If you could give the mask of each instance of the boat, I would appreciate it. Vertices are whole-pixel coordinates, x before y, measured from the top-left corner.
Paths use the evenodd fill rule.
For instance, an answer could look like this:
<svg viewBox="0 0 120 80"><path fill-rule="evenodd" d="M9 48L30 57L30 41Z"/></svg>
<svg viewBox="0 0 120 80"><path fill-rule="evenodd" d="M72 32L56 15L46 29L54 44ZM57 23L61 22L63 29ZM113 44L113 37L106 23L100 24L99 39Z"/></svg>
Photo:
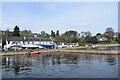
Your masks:
<svg viewBox="0 0 120 80"><path fill-rule="evenodd" d="M29 54L40 54L42 52L38 51L33 51L35 52L29 52Z"/></svg>

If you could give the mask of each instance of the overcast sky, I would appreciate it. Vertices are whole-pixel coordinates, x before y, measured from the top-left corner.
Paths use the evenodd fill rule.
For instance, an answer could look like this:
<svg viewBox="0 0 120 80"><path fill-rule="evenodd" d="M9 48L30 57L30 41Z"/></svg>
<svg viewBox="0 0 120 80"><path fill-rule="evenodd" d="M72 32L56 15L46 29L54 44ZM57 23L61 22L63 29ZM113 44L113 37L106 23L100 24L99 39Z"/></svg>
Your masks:
<svg viewBox="0 0 120 80"><path fill-rule="evenodd" d="M93 34L99 33L97 32L103 33L107 27L112 27L116 32L118 29L118 3L116 2L3 2L2 5L2 25L1 29L3 30L10 29L8 30L13 30L14 26L17 25L20 27L20 30L24 30L25 29L33 31L31 32L39 33L42 31L49 33L53 30L55 31L58 30L61 32L59 33L63 33L67 30L75 30L79 32L79 33L82 31L89 31Z"/></svg>

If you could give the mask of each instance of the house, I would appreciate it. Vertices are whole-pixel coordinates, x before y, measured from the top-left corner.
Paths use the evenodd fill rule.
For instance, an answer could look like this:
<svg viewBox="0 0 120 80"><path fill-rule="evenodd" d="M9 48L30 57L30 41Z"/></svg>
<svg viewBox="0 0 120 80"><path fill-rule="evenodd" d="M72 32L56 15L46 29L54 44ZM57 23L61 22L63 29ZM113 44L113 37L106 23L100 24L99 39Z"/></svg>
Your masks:
<svg viewBox="0 0 120 80"><path fill-rule="evenodd" d="M9 47L18 46L22 46L24 41L24 38L22 37L8 37L6 40L6 45L4 45L4 49L7 50L11 48Z"/></svg>
<svg viewBox="0 0 120 80"><path fill-rule="evenodd" d="M25 49L27 48L31 49L42 48L54 48L54 46L53 41L49 38L45 38L33 37L8 37L6 40L6 46L5 44L4 49L7 49L11 47L12 46L20 46ZM51 45L52 43L53 45Z"/></svg>
<svg viewBox="0 0 120 80"><path fill-rule="evenodd" d="M119 32L115 32L113 37L116 38L118 37Z"/></svg>
<svg viewBox="0 0 120 80"><path fill-rule="evenodd" d="M99 42L107 42L108 40L108 38L104 37L99 37L97 38Z"/></svg>
<svg viewBox="0 0 120 80"><path fill-rule="evenodd" d="M77 43L56 43L55 46L56 44L56 48L60 48L69 47L78 47L80 45Z"/></svg>
<svg viewBox="0 0 120 80"><path fill-rule="evenodd" d="M24 37L24 45L28 48L33 48L28 46L32 45L31 46L33 45L35 48L35 45L37 49L37 45L39 48L46 48L46 49L50 48L54 48L54 41L53 43L52 39L48 38L41 38L37 37L27 38Z"/></svg>

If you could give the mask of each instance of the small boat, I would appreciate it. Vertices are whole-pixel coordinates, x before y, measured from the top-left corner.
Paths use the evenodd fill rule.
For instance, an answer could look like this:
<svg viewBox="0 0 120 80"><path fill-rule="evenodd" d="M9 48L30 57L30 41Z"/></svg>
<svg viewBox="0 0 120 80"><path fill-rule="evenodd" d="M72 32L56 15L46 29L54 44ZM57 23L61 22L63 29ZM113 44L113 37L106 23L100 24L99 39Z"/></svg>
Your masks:
<svg viewBox="0 0 120 80"><path fill-rule="evenodd" d="M29 52L29 54L40 54L42 52L38 51L33 51L35 52Z"/></svg>

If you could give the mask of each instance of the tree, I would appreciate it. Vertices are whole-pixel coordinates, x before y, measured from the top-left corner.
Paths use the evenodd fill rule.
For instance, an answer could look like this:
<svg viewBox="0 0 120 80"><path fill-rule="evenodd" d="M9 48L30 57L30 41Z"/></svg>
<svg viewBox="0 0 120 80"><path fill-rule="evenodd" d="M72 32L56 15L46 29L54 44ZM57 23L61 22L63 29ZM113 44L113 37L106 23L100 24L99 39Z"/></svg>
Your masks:
<svg viewBox="0 0 120 80"><path fill-rule="evenodd" d="M75 37L74 39L73 37L72 43L76 43L76 42L80 41L79 38Z"/></svg>
<svg viewBox="0 0 120 80"><path fill-rule="evenodd" d="M13 36L15 36L19 37L20 35L20 31L18 26L16 25L13 32Z"/></svg>
<svg viewBox="0 0 120 80"><path fill-rule="evenodd" d="M105 34L107 34L109 39L110 39L111 42L113 39L114 34L114 30L110 27L106 29Z"/></svg>
<svg viewBox="0 0 120 80"><path fill-rule="evenodd" d="M77 31L69 30L71 31L67 31L63 34L62 35L63 39L64 37L65 42L69 43L74 42L78 42L79 40L79 35Z"/></svg>
<svg viewBox="0 0 120 80"><path fill-rule="evenodd" d="M57 30L56 33L57 36L59 36L59 30Z"/></svg>
<svg viewBox="0 0 120 80"><path fill-rule="evenodd" d="M6 40L5 31L1 31L1 33L0 31L1 35L2 45L2 49L6 43Z"/></svg>
<svg viewBox="0 0 120 80"><path fill-rule="evenodd" d="M45 38L50 38L50 36L47 32Z"/></svg>
<svg viewBox="0 0 120 80"><path fill-rule="evenodd" d="M2 31L0 29L0 48L2 48Z"/></svg>
<svg viewBox="0 0 120 80"><path fill-rule="evenodd" d="M120 45L120 33L118 33L118 36L117 41Z"/></svg>
<svg viewBox="0 0 120 80"><path fill-rule="evenodd" d="M100 37L101 35L101 33L97 33L96 36Z"/></svg>
<svg viewBox="0 0 120 80"><path fill-rule="evenodd" d="M90 43L91 41L91 37L90 36L86 36L85 38L85 42L86 42Z"/></svg>
<svg viewBox="0 0 120 80"><path fill-rule="evenodd" d="M107 28L105 32L105 34L106 34L111 37L113 37L114 33L114 30L110 27L111 28Z"/></svg>
<svg viewBox="0 0 120 80"><path fill-rule="evenodd" d="M8 30L5 31L5 36L8 37L12 36L12 32Z"/></svg>
<svg viewBox="0 0 120 80"><path fill-rule="evenodd" d="M91 42L94 44L98 43L98 38L97 40L96 36L92 37L91 38Z"/></svg>
<svg viewBox="0 0 120 80"><path fill-rule="evenodd" d="M66 39L62 36L55 36L55 42L58 43L66 41L63 39Z"/></svg>
<svg viewBox="0 0 120 80"><path fill-rule="evenodd" d="M20 32L20 35L23 37L32 37L32 34L30 30L24 30Z"/></svg>
<svg viewBox="0 0 120 80"><path fill-rule="evenodd" d="M51 36L54 37L55 37L55 31L54 33L52 29L51 32Z"/></svg>
<svg viewBox="0 0 120 80"><path fill-rule="evenodd" d="M81 36L84 37L91 36L93 35L89 32L91 31L86 31L88 32L81 32Z"/></svg>
<svg viewBox="0 0 120 80"><path fill-rule="evenodd" d="M41 31L41 35L42 37L46 36L46 35L45 31Z"/></svg>
<svg viewBox="0 0 120 80"><path fill-rule="evenodd" d="M87 36L84 34L87 32L81 32L81 36L83 37Z"/></svg>
<svg viewBox="0 0 120 80"><path fill-rule="evenodd" d="M3 48L6 43L6 39L7 37L11 37L12 36L12 32L8 30L4 31L0 31L0 36L2 40L2 46Z"/></svg>
<svg viewBox="0 0 120 80"><path fill-rule="evenodd" d="M69 30L71 31L66 31L63 35L67 37L72 37L70 38L75 37L79 37L79 35L77 31Z"/></svg>
<svg viewBox="0 0 120 80"><path fill-rule="evenodd" d="M84 34L87 36L92 36L91 32L89 31L88 31Z"/></svg>

